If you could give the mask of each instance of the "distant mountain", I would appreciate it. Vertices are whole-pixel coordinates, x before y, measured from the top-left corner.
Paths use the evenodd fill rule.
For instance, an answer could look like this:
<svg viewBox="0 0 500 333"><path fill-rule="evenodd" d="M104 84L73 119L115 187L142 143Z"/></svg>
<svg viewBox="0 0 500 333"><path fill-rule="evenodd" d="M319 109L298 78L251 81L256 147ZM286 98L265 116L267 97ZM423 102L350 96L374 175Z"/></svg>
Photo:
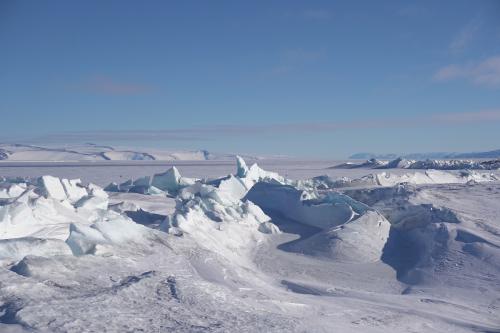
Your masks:
<svg viewBox="0 0 500 333"><path fill-rule="evenodd" d="M222 154L209 152L205 150L183 151L178 151L155 149L126 149L87 143L86 144L59 146L45 146L22 144L0 144L0 160L13 161L102 161L111 160L120 161L143 160L171 161L178 160L234 160L236 155L232 154ZM249 156L244 156L250 159L256 159L255 157Z"/></svg>
<svg viewBox="0 0 500 333"><path fill-rule="evenodd" d="M328 168L329 169L359 169L363 168L368 169L424 169L447 170L496 170L500 169L500 159L479 160L463 159L435 159L417 160L405 159L400 157L390 161L372 159L362 162L349 162L336 165Z"/></svg>
<svg viewBox="0 0 500 333"><path fill-rule="evenodd" d="M406 159L421 160L432 159L448 159L481 158L500 158L500 149L496 150L481 152L467 152L465 153L447 152L415 153L405 154L400 155L391 153L389 154L361 153L352 154L349 158L352 159L363 159L367 160L372 159L381 159L390 160L395 159L399 157Z"/></svg>
<svg viewBox="0 0 500 333"><path fill-rule="evenodd" d="M350 156L349 155L349 159L361 159L365 160L376 159L382 159L391 160L396 158L399 156L396 154L379 154L364 152L360 152L362 153L356 153Z"/></svg>

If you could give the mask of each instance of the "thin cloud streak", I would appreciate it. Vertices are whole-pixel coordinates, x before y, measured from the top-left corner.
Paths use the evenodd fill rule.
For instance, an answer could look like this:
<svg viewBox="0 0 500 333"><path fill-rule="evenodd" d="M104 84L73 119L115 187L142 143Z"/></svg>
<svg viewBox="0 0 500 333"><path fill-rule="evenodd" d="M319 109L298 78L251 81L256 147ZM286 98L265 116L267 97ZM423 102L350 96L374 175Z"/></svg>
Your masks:
<svg viewBox="0 0 500 333"><path fill-rule="evenodd" d="M461 29L453 39L449 46L450 51L453 53L458 53L466 49L473 41L480 29L481 25L481 20L477 17L473 19Z"/></svg>
<svg viewBox="0 0 500 333"><path fill-rule="evenodd" d="M477 85L482 85L492 87L500 87L500 54L486 59L480 62L464 64L462 65L452 64L439 69L434 75L433 79L437 81L447 81L459 79L465 79Z"/></svg>
<svg viewBox="0 0 500 333"><path fill-rule="evenodd" d="M246 137L258 135L277 136L285 134L296 134L300 135L324 132L333 132L345 130L356 130L402 128L442 126L454 126L466 124L488 123L500 121L500 109L475 112L435 114L421 117L405 118L379 119L362 121L342 122L319 122L280 124L257 125L219 125L176 129L156 130L109 130L66 132L56 133L35 138L38 142L73 142L93 140L98 141L156 141L160 140L177 141L203 141L229 137Z"/></svg>

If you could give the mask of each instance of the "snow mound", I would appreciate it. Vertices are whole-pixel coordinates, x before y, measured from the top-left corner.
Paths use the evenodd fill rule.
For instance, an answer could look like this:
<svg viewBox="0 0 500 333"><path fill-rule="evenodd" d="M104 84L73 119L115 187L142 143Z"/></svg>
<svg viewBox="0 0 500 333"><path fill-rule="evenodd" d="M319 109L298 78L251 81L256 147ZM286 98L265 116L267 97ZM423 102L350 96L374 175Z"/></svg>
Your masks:
<svg viewBox="0 0 500 333"><path fill-rule="evenodd" d="M272 215L276 214L287 219L320 229L315 235L298 241L287 248L291 251L316 256L320 256L343 262L370 262L379 260L382 255L382 251L388 238L390 228L390 224L384 217L367 206L343 194L331 192L318 196L288 185L265 183L256 183L245 198L254 202L266 212Z"/></svg>
<svg viewBox="0 0 500 333"><path fill-rule="evenodd" d="M381 215L374 211L367 211L366 213L352 221L348 222L336 227L321 231L312 236L291 245L288 249L295 252L313 256L324 257L338 262L361 263L373 262L381 260L384 248L389 237L389 233L391 226L389 222Z"/></svg>
<svg viewBox="0 0 500 333"><path fill-rule="evenodd" d="M364 189L350 189L344 192L351 197L364 203L382 214L391 224L389 236L383 250L382 261L390 265L396 270L398 279L403 282L412 285L430 284L447 280L446 276L456 271L461 270L464 262L474 266L476 271L481 267L482 273L497 270L500 264L497 258L500 253L500 246L489 240L488 233L474 222L469 221L470 217L442 204L449 204L448 197L456 191L469 194L467 186L457 185L440 186L441 193L434 187L420 187L409 184L403 184L393 187L383 187ZM472 198L470 200L474 206L479 206L479 212L486 205ZM467 203L458 201L458 207Z"/></svg>

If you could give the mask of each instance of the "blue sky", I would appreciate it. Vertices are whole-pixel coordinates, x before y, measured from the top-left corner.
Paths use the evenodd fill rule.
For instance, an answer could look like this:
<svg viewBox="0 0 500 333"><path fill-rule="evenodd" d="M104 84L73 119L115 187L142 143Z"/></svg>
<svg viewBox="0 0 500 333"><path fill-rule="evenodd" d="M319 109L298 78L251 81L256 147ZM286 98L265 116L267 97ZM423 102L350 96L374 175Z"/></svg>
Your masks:
<svg viewBox="0 0 500 333"><path fill-rule="evenodd" d="M500 148L500 1L155 1L6 1L0 1L0 89L1 141L22 141L43 144L89 142L185 149L206 149L214 151L339 158L361 151L386 152L467 151Z"/></svg>

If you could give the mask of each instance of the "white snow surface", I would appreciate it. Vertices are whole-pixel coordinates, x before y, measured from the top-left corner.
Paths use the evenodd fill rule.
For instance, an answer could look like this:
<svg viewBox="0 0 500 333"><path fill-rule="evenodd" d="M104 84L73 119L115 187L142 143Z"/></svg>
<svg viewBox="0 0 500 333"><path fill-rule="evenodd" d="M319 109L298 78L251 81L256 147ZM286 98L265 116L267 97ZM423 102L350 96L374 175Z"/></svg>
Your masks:
<svg viewBox="0 0 500 333"><path fill-rule="evenodd" d="M465 170L455 173L437 170L424 170L426 171L401 174L386 172L373 173L362 177L356 178L342 177L338 179L333 179L326 176L319 176L302 182L303 186L309 186L327 188L359 187L376 186L393 186L404 183L417 185L426 184L464 184L474 182L478 183L496 181L500 180L500 177L495 173L472 171L474 170Z"/></svg>
<svg viewBox="0 0 500 333"><path fill-rule="evenodd" d="M495 174L484 172L448 172L432 170L402 174L382 172L356 178L315 177L310 179L292 180L253 164L249 166L238 156L235 174L216 178L184 178L176 168L109 187L114 192L107 192L97 185L80 180L46 176L34 178L3 178L0 184L0 332L256 332L499 332L500 274L500 182Z"/></svg>
<svg viewBox="0 0 500 333"><path fill-rule="evenodd" d="M93 144L91 143L60 146L46 146L23 144L4 144L0 143L0 160L13 161L120 161L178 161L187 160L192 161L215 160L233 160L236 155L228 154L213 153L205 150L183 151L179 151L164 149L135 148L135 149Z"/></svg>

